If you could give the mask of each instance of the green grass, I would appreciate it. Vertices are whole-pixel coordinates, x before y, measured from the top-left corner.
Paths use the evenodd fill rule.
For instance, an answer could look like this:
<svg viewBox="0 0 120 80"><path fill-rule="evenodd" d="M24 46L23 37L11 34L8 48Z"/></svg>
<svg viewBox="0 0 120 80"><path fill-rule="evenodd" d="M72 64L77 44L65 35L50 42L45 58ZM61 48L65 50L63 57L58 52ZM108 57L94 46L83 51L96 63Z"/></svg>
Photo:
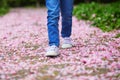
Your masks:
<svg viewBox="0 0 120 80"><path fill-rule="evenodd" d="M96 2L88 3L82 3L78 5L74 8L74 10L73 14L79 19L88 20L92 21L94 26L98 27L104 31L110 31L116 29L120 29L120 4L119 6L120 2L120 1L118 2L106 4L94 3Z"/></svg>
<svg viewBox="0 0 120 80"><path fill-rule="evenodd" d="M9 12L9 8L7 8L1 7L0 10L0 16L2 16Z"/></svg>
<svg viewBox="0 0 120 80"><path fill-rule="evenodd" d="M120 38L120 33L119 33L114 37L116 38Z"/></svg>

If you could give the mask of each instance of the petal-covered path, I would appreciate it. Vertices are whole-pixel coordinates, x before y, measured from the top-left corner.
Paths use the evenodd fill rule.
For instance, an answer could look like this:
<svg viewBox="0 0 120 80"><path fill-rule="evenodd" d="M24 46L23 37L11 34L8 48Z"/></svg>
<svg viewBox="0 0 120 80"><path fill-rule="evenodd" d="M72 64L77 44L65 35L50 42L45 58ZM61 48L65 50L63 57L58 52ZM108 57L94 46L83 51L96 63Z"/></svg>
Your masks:
<svg viewBox="0 0 120 80"><path fill-rule="evenodd" d="M18 9L12 9L9 13L2 17L0 17L0 80L120 80L120 38L115 38L116 34L120 32L120 30L109 32L103 33L100 29L90 26L90 22L80 21L78 21L74 16L73 19L73 29L71 38L72 38L75 45L73 48L69 49L60 49L61 56L54 58L44 57L46 47L47 47L48 42L47 35L47 31L46 22L47 24L46 15L47 17L46 11L48 11L44 8L40 9L22 9L16 8ZM61 37L61 41L62 43L62 39Z"/></svg>

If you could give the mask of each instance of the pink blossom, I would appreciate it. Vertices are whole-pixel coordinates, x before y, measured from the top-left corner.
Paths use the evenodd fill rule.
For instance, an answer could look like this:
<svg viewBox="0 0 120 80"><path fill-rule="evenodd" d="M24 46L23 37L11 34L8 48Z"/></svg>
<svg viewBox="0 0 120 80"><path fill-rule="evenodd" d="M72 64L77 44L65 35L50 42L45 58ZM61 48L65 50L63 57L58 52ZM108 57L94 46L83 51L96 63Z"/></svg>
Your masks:
<svg viewBox="0 0 120 80"><path fill-rule="evenodd" d="M91 26L91 22L87 22L82 20L77 20L74 16L73 19L73 29L71 39L72 37L75 46L73 48L69 49L61 49L60 47L60 56L55 58L53 58L45 57L45 48L47 47L48 43L47 24L46 26L47 21L46 17L47 15L47 11L45 8L31 9L26 9L19 8L15 9L12 9L9 13L2 17L0 17L0 79L7 80L12 79L19 79L21 76L20 80L36 80L37 78L44 77L48 77L53 78L59 80L108 80L112 79L117 80L114 76L118 75L119 74L120 66L120 38L113 38L116 34L120 33L120 30L117 30L109 32L103 32L98 28ZM60 22L60 32L61 30L61 20ZM60 36L61 41L62 43L62 39ZM20 76L16 78L15 78L16 76ZM111 77L113 78L108 78Z"/></svg>

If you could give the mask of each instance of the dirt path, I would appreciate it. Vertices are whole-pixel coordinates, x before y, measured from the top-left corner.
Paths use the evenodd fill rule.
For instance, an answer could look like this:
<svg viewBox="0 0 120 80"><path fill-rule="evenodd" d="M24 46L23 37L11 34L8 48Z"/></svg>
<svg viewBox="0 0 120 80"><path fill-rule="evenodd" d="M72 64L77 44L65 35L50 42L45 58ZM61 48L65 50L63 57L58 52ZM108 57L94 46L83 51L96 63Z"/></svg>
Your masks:
<svg viewBox="0 0 120 80"><path fill-rule="evenodd" d="M73 19L73 29L72 36L71 36L74 42L75 45L76 46L70 49L60 49L60 51L61 55L59 57L55 58L49 58L44 56L48 41L47 38L46 16L47 16L45 7L42 9L15 9L11 10L8 14L2 17L0 17L0 80L119 80L120 78L120 38L115 38L115 34L120 33L120 30L107 33L108 32L104 33L102 31L97 28L90 26L90 22L78 21L74 16Z"/></svg>

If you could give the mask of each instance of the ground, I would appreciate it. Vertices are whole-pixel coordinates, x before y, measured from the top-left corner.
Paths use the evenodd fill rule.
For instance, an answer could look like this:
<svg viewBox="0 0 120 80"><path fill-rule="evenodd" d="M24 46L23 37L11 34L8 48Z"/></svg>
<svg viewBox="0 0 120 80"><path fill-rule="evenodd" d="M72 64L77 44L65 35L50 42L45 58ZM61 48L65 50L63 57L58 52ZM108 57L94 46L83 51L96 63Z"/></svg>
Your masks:
<svg viewBox="0 0 120 80"><path fill-rule="evenodd" d="M48 45L47 26L46 28L47 21L46 16L47 18L47 10L44 8L32 9L26 8L15 8L17 9L12 9L9 13L4 16L0 16L0 80L120 80L120 38L115 38L116 34L120 33L120 30L116 30L109 32L103 32L99 29L90 25L92 23L91 22L80 20L79 22L74 16L73 19L73 29L71 38L72 38L74 43L74 47L70 49L61 49L60 47L60 56L59 56L55 58L45 57L45 52L46 48ZM61 31L61 24L59 27ZM61 42L62 44L62 39L60 36Z"/></svg>

